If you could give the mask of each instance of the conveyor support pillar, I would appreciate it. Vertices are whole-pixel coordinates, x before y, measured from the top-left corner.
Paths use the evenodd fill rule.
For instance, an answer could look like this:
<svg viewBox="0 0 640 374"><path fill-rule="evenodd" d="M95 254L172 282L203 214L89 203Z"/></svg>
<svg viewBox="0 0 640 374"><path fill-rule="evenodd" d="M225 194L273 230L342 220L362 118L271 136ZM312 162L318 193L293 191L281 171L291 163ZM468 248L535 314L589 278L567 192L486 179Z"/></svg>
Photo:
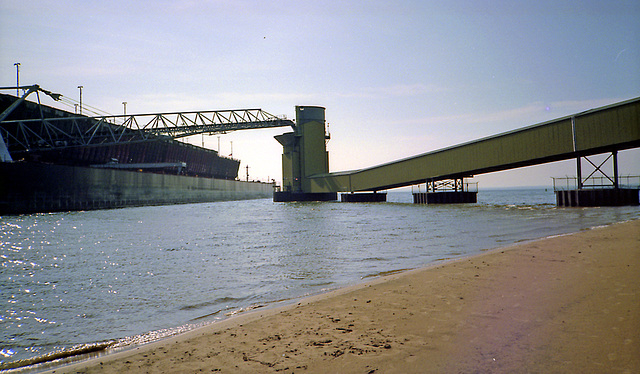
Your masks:
<svg viewBox="0 0 640 374"><path fill-rule="evenodd" d="M282 166L283 173L282 190L274 192L274 201L280 202L293 201L330 201L337 200L337 192L314 192L309 176L329 173L328 154L326 147L326 141L328 137L325 131L325 108L316 106L296 106L296 124L293 132L286 133L275 137L278 142L283 145Z"/></svg>

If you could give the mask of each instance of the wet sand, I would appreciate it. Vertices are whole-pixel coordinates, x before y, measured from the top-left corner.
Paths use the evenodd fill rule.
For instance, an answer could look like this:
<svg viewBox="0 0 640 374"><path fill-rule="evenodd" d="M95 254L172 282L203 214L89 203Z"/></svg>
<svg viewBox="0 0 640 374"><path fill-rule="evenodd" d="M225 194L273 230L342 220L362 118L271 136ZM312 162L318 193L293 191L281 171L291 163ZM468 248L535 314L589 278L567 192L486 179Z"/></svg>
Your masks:
<svg viewBox="0 0 640 374"><path fill-rule="evenodd" d="M57 373L173 373L180 372L257 373L640 373L640 219L607 227L520 244L453 261L445 261L425 269L413 270L376 279L368 283L309 298L288 307L253 311L173 338L53 370Z"/></svg>

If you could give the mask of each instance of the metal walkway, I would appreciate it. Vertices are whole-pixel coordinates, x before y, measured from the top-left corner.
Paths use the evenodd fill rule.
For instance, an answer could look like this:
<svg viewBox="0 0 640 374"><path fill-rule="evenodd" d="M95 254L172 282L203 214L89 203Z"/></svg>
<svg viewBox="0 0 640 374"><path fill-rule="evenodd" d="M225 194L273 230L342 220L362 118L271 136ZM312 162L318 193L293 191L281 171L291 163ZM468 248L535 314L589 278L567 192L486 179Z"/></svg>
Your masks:
<svg viewBox="0 0 640 374"><path fill-rule="evenodd" d="M310 193L376 191L447 179L458 179L475 175L570 159L640 147L640 97L626 101L485 138L408 158L356 171L327 173L307 176L310 180Z"/></svg>

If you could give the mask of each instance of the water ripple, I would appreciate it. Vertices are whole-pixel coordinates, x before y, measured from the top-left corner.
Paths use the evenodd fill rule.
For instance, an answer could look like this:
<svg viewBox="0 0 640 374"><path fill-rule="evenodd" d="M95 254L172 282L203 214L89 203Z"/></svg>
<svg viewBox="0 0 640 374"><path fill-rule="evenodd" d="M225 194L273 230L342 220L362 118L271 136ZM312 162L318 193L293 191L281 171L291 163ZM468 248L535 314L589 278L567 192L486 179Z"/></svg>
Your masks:
<svg viewBox="0 0 640 374"><path fill-rule="evenodd" d="M639 207L555 209L553 193L540 191L480 192L478 205L422 206L410 204L411 194L389 194L390 204L311 203L281 204L263 200L0 217L0 285L0 365L13 365L106 346L131 344L173 334L222 318L227 313L288 300L355 283L362 279L422 266L440 259L468 255L501 245L579 230L640 217Z"/></svg>

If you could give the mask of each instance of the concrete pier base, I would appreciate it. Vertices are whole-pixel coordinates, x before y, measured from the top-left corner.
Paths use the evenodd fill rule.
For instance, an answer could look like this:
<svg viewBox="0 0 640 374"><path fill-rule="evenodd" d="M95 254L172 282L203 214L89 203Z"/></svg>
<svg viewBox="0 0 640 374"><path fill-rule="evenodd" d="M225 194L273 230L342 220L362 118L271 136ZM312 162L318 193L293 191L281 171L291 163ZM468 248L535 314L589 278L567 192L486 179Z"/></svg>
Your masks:
<svg viewBox="0 0 640 374"><path fill-rule="evenodd" d="M413 193L413 200L414 204L447 204L470 203L477 203L477 192L459 191L445 191L443 192Z"/></svg>
<svg viewBox="0 0 640 374"><path fill-rule="evenodd" d="M320 201L337 201L337 193L311 193L295 192L281 191L277 191L273 193L273 202L297 202Z"/></svg>
<svg viewBox="0 0 640 374"><path fill-rule="evenodd" d="M341 194L341 202L386 202L387 193L377 193L347 193Z"/></svg>
<svg viewBox="0 0 640 374"><path fill-rule="evenodd" d="M562 207L583 207L606 206L619 206L640 205L639 196L639 189L634 189L611 188L607 189L590 189L568 190L561 190L555 191L557 206Z"/></svg>

